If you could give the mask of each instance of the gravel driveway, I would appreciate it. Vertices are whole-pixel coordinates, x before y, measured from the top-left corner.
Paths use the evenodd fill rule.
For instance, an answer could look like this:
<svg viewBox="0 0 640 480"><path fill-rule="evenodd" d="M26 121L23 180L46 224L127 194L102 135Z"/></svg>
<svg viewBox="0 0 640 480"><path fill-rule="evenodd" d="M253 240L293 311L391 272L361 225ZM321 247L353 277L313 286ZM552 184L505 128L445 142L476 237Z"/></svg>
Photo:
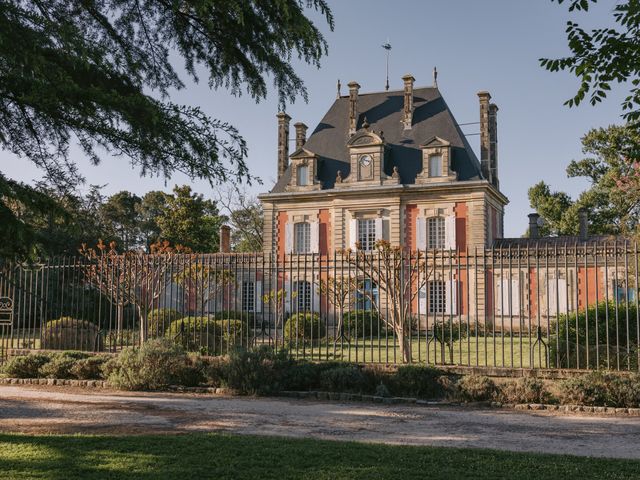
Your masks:
<svg viewBox="0 0 640 480"><path fill-rule="evenodd" d="M241 434L275 435L396 444L484 448L507 450L640 459L640 417L601 417L590 415L563 415L546 412L518 412L506 410L324 402L267 398L223 397L189 394L155 393L135 393L60 387L30 386L0 386L0 431L35 433L65 433L120 434L209 432L229 432Z"/></svg>

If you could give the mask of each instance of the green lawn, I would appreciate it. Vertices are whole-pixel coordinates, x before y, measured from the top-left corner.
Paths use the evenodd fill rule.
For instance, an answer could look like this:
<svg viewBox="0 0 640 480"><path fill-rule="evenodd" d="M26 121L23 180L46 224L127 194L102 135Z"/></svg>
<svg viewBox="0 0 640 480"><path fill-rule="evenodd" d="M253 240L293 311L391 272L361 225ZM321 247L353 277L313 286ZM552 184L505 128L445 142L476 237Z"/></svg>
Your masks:
<svg viewBox="0 0 640 480"><path fill-rule="evenodd" d="M378 445L278 438L208 434L141 436L34 436L0 434L0 478L7 480L14 479L131 479L142 480L180 478L185 479L367 479L449 479L466 478L495 480L500 478L538 480L565 478L596 479L631 479L640 476L640 461L614 460L476 450Z"/></svg>

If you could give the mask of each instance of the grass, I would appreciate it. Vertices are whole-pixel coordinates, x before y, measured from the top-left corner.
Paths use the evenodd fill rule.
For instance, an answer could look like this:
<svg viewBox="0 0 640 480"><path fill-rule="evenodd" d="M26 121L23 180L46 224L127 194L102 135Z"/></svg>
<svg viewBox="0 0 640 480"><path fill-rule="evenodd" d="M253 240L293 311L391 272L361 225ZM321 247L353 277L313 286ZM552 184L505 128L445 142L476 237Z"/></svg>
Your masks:
<svg viewBox="0 0 640 480"><path fill-rule="evenodd" d="M640 461L585 458L568 456L515 453L482 450L378 445L297 439L209 434L141 436L29 436L13 434L0 434L0 477L6 480L19 479L131 479L142 480L178 478L219 479L385 479L491 479L506 478L517 480L570 478L593 479L622 479L637 478L640 467Z"/></svg>

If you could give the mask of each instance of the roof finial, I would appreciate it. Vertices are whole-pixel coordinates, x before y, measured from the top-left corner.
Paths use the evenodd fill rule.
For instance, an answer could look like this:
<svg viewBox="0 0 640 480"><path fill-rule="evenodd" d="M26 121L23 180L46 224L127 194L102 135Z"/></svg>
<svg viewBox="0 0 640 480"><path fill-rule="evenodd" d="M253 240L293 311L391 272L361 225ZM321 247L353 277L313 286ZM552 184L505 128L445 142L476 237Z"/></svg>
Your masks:
<svg viewBox="0 0 640 480"><path fill-rule="evenodd" d="M368 121L366 115L363 120L362 127L362 128L366 130L368 129L370 125Z"/></svg>
<svg viewBox="0 0 640 480"><path fill-rule="evenodd" d="M389 91L389 57L391 48L392 48L389 42L388 38L386 43L382 45L382 48L386 50L386 78L385 91Z"/></svg>
<svg viewBox="0 0 640 480"><path fill-rule="evenodd" d="M339 79L337 81L337 98L340 98L341 96L341 83Z"/></svg>
<svg viewBox="0 0 640 480"><path fill-rule="evenodd" d="M434 67L433 72L433 86L437 88L438 87L437 80L438 73L437 71L437 67Z"/></svg>

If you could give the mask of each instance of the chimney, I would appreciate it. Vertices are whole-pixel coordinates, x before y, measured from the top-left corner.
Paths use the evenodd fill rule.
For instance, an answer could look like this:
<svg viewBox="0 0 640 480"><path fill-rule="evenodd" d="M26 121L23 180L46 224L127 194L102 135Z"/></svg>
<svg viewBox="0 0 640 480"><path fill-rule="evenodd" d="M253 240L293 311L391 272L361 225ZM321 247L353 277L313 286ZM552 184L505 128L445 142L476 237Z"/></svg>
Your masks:
<svg viewBox="0 0 640 480"><path fill-rule="evenodd" d="M492 103L489 106L488 124L489 142L489 161L491 173L491 177L494 185L499 188L498 166L497 131L497 116L498 108L496 104Z"/></svg>
<svg viewBox="0 0 640 480"><path fill-rule="evenodd" d="M491 146L489 129L489 115L491 95L487 91L482 91L477 94L479 98L480 108L480 141L481 163L481 168L482 174L486 180L493 184L491 165Z"/></svg>
<svg viewBox="0 0 640 480"><path fill-rule="evenodd" d="M288 166L289 156L289 123L291 119L285 112L280 112L277 114L278 122L278 172L277 176L278 180L283 176Z"/></svg>
<svg viewBox="0 0 640 480"><path fill-rule="evenodd" d="M231 228L227 225L222 225L220 228L219 237L220 241L220 245L219 249L220 253L231 253L231 242L230 238L231 234Z"/></svg>
<svg viewBox="0 0 640 480"><path fill-rule="evenodd" d="M405 130L411 129L412 125L413 103L413 86L415 79L412 75L408 74L402 77L404 82L404 103L403 118L402 122Z"/></svg>
<svg viewBox="0 0 640 480"><path fill-rule="evenodd" d="M349 136L354 135L357 130L358 112L357 104L358 96L358 91L360 86L356 81L352 81L348 83L349 91Z"/></svg>
<svg viewBox="0 0 640 480"><path fill-rule="evenodd" d="M296 134L296 150L302 148L306 142L306 132L308 127L302 122L296 122L294 126Z"/></svg>
<svg viewBox="0 0 640 480"><path fill-rule="evenodd" d="M579 235L581 241L588 241L588 211L585 209L580 209L578 213L579 217Z"/></svg>
<svg viewBox="0 0 640 480"><path fill-rule="evenodd" d="M529 238L532 239L536 239L540 238L539 231L538 223L539 217L540 217L538 213L532 213L528 215L529 221Z"/></svg>

